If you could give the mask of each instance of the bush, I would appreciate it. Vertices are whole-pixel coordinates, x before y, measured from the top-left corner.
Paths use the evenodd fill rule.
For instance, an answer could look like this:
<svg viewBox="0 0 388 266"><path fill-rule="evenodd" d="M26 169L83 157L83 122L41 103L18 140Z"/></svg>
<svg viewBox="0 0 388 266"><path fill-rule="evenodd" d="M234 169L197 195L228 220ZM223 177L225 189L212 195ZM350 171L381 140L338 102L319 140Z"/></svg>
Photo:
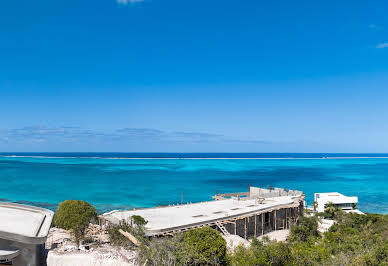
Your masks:
<svg viewBox="0 0 388 266"><path fill-rule="evenodd" d="M124 248L129 249L133 247L134 245L131 241L119 232L119 229L123 229L122 230L127 232L131 232L132 230L131 226L124 221L121 221L119 224L112 227L108 230L109 238L111 244L115 246L120 246Z"/></svg>
<svg viewBox="0 0 388 266"><path fill-rule="evenodd" d="M134 215L130 218L132 219L132 223L137 226L144 226L149 222L147 221L142 217L137 215L136 215Z"/></svg>
<svg viewBox="0 0 388 266"><path fill-rule="evenodd" d="M331 202L329 202L325 204L325 213L328 213L332 219L339 217L337 216L342 216L344 212L343 211L342 209L341 209L337 206Z"/></svg>
<svg viewBox="0 0 388 266"><path fill-rule="evenodd" d="M228 265L226 242L219 232L209 227L203 227L205 228L194 229L184 233L176 235L172 237L156 238L150 241L148 246L142 245L138 251L138 255L140 264L149 265L167 265L165 266L174 265Z"/></svg>
<svg viewBox="0 0 388 266"><path fill-rule="evenodd" d="M70 230L73 234L76 240L78 241L83 238L85 231L89 224L91 222L95 221L97 217L97 213L94 207L87 202L78 200L67 200L60 203L58 207L54 216L53 223L54 226L67 230Z"/></svg>
<svg viewBox="0 0 388 266"><path fill-rule="evenodd" d="M312 238L318 237L320 235L318 229L318 223L317 218L313 217L300 217L297 225L291 227L290 238L291 241L304 242Z"/></svg>
<svg viewBox="0 0 388 266"><path fill-rule="evenodd" d="M320 213L316 213L315 216L319 218L326 219L331 219L331 214L324 212L318 212Z"/></svg>
<svg viewBox="0 0 388 266"><path fill-rule="evenodd" d="M131 226L131 231L127 231L130 232L137 238L142 242L143 242L146 240L145 235L145 225L149 222L140 216L135 215L131 217L132 224L131 222L132 228Z"/></svg>
<svg viewBox="0 0 388 266"><path fill-rule="evenodd" d="M184 263L178 263L177 251L181 244L182 234L179 234L172 237L155 238L150 241L148 246L143 245L142 244L138 250L138 255L139 265L156 266L162 265L165 266L170 266L181 265Z"/></svg>
<svg viewBox="0 0 388 266"><path fill-rule="evenodd" d="M227 262L227 249L226 242L223 238L219 232L209 227L204 227L202 228L194 229L183 233L179 249L178 247L177 256L179 264L200 265L225 265Z"/></svg>
<svg viewBox="0 0 388 266"><path fill-rule="evenodd" d="M145 236L145 229L144 225L148 223L143 217L139 216L132 216L131 225L124 220L120 221L118 225L114 225L114 226L110 228L108 232L111 244L118 246L121 246L125 248L130 248L135 245L127 238L119 232L120 229L127 232L131 234L142 244L147 244L148 240Z"/></svg>

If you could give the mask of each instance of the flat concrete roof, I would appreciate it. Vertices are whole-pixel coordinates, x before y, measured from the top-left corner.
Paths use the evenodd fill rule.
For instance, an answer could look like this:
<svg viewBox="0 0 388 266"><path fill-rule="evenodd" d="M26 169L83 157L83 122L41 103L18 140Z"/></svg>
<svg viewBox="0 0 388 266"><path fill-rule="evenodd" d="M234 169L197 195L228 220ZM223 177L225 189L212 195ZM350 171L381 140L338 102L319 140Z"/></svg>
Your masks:
<svg viewBox="0 0 388 266"><path fill-rule="evenodd" d="M10 203L6 203L0 202L0 239L6 239L24 243L39 244L44 243L48 233L53 217L54 213L49 210L41 208L25 205Z"/></svg>
<svg viewBox="0 0 388 266"><path fill-rule="evenodd" d="M289 205L293 204L301 198L300 196L283 196L279 197L267 198L261 204L255 199L241 199L233 198L221 200L174 206L151 208L127 211L114 211L101 215L107 220L115 224L123 220L129 221L130 217L134 215L139 215L148 221L146 228L147 232L151 234L156 234L207 223L213 222L246 215L278 207L285 205Z"/></svg>
<svg viewBox="0 0 388 266"><path fill-rule="evenodd" d="M350 203L357 203L358 201L358 197L354 196L349 197L337 192L331 192L327 193L315 193L314 196L316 201L326 201L331 202L335 204Z"/></svg>

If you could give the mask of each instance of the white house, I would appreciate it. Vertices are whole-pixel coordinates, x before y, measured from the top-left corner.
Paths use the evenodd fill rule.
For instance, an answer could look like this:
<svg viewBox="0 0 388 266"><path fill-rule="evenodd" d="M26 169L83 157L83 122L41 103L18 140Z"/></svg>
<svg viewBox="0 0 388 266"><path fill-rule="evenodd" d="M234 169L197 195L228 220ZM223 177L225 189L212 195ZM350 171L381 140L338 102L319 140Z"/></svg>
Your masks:
<svg viewBox="0 0 388 266"><path fill-rule="evenodd" d="M345 211L348 211L353 210L353 206L358 203L358 197L354 196L350 197L344 195L337 192L332 192L328 193L314 193L314 201L317 202L317 211L320 212L324 212L325 208L325 205L330 202Z"/></svg>

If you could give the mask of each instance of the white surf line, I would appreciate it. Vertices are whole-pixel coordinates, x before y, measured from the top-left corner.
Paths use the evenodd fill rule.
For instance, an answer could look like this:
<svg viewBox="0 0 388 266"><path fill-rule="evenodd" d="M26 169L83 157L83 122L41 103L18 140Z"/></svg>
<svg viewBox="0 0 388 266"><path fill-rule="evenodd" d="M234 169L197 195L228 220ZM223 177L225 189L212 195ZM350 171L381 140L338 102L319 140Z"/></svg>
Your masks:
<svg viewBox="0 0 388 266"><path fill-rule="evenodd" d="M256 157L252 158L248 157L240 158L236 157L230 158L226 157L218 158L219 157L211 158L204 158L198 157L194 158L178 157L166 157L162 158L154 157L145 158L139 157L132 158L128 157L66 157L60 156L62 157L56 156L30 156L8 155L0 155L0 157L11 158L29 158L52 159L98 159L121 160L320 160L329 159L333 160L338 159L388 159L388 156L386 157L381 156L377 157L315 157L317 158L311 157L304 157L296 158L298 157L275 158L270 158L272 157L264 158Z"/></svg>

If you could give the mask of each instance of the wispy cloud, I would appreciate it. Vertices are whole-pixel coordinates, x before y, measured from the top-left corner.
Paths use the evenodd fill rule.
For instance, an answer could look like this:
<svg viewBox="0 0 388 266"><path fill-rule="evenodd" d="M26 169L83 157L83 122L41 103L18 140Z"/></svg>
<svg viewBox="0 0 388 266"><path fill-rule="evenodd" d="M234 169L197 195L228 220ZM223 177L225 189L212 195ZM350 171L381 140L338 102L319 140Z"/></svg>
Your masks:
<svg viewBox="0 0 388 266"><path fill-rule="evenodd" d="M108 132L97 131L75 127L58 127L36 126L30 126L26 127L6 130L7 129L0 130L0 142L13 143L29 143L33 144L40 143L69 143L73 144L80 143L101 142L130 143L181 143L241 143L264 144L270 142L259 140L242 139L226 136L221 134L217 134L202 132L172 131L164 131L156 129L146 128L124 128Z"/></svg>
<svg viewBox="0 0 388 266"><path fill-rule="evenodd" d="M383 42L385 43L381 43L375 46L377 47L374 48L380 49L384 48L388 48L388 42Z"/></svg>
<svg viewBox="0 0 388 266"><path fill-rule="evenodd" d="M90 138L94 138L100 135L99 133L86 130L76 127L58 127L36 126L30 126L26 127L6 130L4 129L0 131L0 137L3 141L12 142L30 142L34 143L38 142L57 141L73 141Z"/></svg>
<svg viewBox="0 0 388 266"><path fill-rule="evenodd" d="M144 0L117 0L117 3L125 5L132 4L141 3L139 2L144 2Z"/></svg>

